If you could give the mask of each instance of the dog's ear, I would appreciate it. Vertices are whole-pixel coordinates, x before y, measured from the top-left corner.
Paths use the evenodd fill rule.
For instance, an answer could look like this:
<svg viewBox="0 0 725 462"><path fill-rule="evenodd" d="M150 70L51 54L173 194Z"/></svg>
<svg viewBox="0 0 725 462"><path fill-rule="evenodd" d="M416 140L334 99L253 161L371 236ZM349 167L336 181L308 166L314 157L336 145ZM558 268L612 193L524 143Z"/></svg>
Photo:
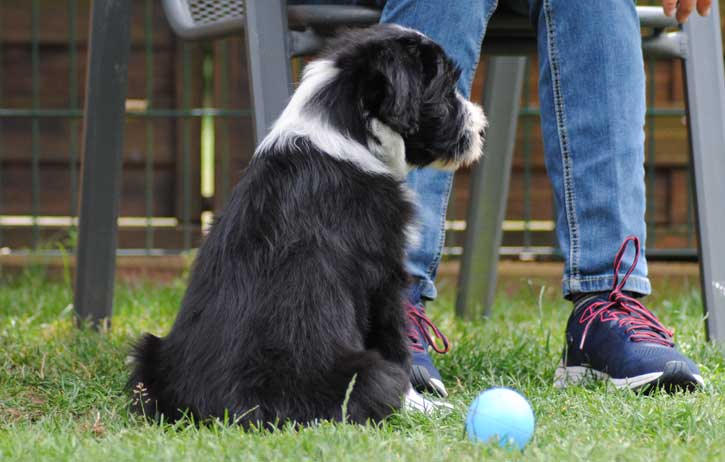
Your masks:
<svg viewBox="0 0 725 462"><path fill-rule="evenodd" d="M423 76L421 63L415 49L398 42L394 42L385 47L376 48L375 52L369 54L370 59L366 64L363 74L362 96L364 108L372 115L401 135L408 135L418 131L420 110L422 95Z"/></svg>

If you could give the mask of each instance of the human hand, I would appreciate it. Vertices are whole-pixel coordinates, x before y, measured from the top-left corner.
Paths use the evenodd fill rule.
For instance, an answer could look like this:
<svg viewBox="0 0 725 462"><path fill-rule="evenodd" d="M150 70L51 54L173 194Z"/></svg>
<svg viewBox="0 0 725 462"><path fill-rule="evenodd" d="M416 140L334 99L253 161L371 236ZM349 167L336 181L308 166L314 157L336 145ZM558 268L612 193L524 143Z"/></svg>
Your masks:
<svg viewBox="0 0 725 462"><path fill-rule="evenodd" d="M684 23L695 8L701 16L707 16L710 12L712 0L662 0L664 13L668 16L672 16L676 11L676 18L679 23Z"/></svg>

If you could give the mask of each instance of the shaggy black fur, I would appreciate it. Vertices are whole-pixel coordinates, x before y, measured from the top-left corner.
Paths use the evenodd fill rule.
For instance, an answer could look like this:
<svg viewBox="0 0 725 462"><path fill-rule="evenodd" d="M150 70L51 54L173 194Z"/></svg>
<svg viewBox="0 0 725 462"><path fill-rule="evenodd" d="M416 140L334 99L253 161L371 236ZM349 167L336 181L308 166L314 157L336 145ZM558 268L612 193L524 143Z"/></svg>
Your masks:
<svg viewBox="0 0 725 462"><path fill-rule="evenodd" d="M413 216L413 205L406 199L401 180L393 175L363 171L359 165L330 155L301 136L290 142L256 154L199 251L180 311L171 332L162 339L147 333L134 348L135 368L128 382L137 411L175 421L186 411L198 419L229 416L242 425L274 426L289 420L302 424L322 419L340 420L346 391L355 375L347 410L351 422L383 419L399 406L409 386L409 357L402 300L407 276L404 269L405 231ZM453 92L457 73L438 45L418 34L387 25L345 35L327 56L341 70L338 76L309 102L311 110L328 115L332 127L367 146L370 136L370 117L377 117L400 133L412 147L406 155L409 164L423 165L455 151L446 148L461 143L464 122Z"/></svg>

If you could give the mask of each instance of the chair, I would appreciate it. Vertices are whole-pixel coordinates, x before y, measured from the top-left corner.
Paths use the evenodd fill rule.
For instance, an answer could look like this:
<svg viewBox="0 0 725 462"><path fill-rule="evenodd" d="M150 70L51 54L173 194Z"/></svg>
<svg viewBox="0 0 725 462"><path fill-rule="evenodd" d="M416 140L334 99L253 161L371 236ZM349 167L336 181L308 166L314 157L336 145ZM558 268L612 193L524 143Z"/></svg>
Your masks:
<svg viewBox="0 0 725 462"><path fill-rule="evenodd" d="M643 42L643 51L653 56L682 58L685 66L693 163L695 172L702 282L709 337L725 343L725 244L719 243L717 229L725 224L720 198L725 197L725 183L718 180L725 172L725 87L717 1L709 18L694 18L679 32L663 33L663 29L676 26L674 19L666 18L657 7L638 7L641 24L657 31ZM491 57L484 92L484 107L491 117L487 143L487 157L473 171L471 198L456 308L458 315L469 317L490 309L494 295L499 246L508 188L521 92L526 58L519 55L535 49L535 35L526 18L497 11L490 23L483 50ZM181 38L196 39L242 32L246 33L256 137L260 140L287 102L292 86L289 57L313 53L320 48L329 34L338 26L364 26L377 22L380 12L373 8L353 6L286 6L286 0L163 0L163 5L172 27ZM98 138L113 124L120 133L122 125L123 99L117 97L125 93L125 76L107 83L88 78L89 96L86 107L86 145L83 177L84 181L80 226L79 261L75 305L79 315L99 319L110 316L113 273L113 253L115 249L115 218L117 214L118 184L115 197L101 196L94 199L94 188L86 189L85 179L93 176L92 169L108 174L110 165L120 165L120 140L113 138L114 144L101 151ZM115 17L120 24L126 21L129 2L94 0L89 76L103 74L101 59L126 69L128 35L111 40L103 22ZM113 117L102 120L90 119L104 102L111 104ZM94 222L106 232L90 243L84 240ZM119 156L99 165L89 161L107 151ZM114 4L110 12L96 13L98 4ZM102 86L104 91L90 92L94 85ZM84 294L81 289L91 289L95 294ZM93 306L93 300L108 303ZM108 53L101 57L99 47ZM107 206L105 214L98 211Z"/></svg>

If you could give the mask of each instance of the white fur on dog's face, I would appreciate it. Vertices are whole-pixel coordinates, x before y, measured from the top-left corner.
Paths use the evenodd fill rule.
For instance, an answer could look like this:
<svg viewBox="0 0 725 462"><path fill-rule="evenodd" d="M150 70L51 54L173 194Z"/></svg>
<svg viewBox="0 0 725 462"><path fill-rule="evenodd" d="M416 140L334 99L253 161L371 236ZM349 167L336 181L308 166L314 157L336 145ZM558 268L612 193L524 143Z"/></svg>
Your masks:
<svg viewBox="0 0 725 462"><path fill-rule="evenodd" d="M462 101L468 112L466 128L472 141L467 151L461 155L459 166L467 166L479 160L483 153L483 139L482 135L488 126L488 121L481 107L480 106L465 99L462 95L458 94L458 96Z"/></svg>

